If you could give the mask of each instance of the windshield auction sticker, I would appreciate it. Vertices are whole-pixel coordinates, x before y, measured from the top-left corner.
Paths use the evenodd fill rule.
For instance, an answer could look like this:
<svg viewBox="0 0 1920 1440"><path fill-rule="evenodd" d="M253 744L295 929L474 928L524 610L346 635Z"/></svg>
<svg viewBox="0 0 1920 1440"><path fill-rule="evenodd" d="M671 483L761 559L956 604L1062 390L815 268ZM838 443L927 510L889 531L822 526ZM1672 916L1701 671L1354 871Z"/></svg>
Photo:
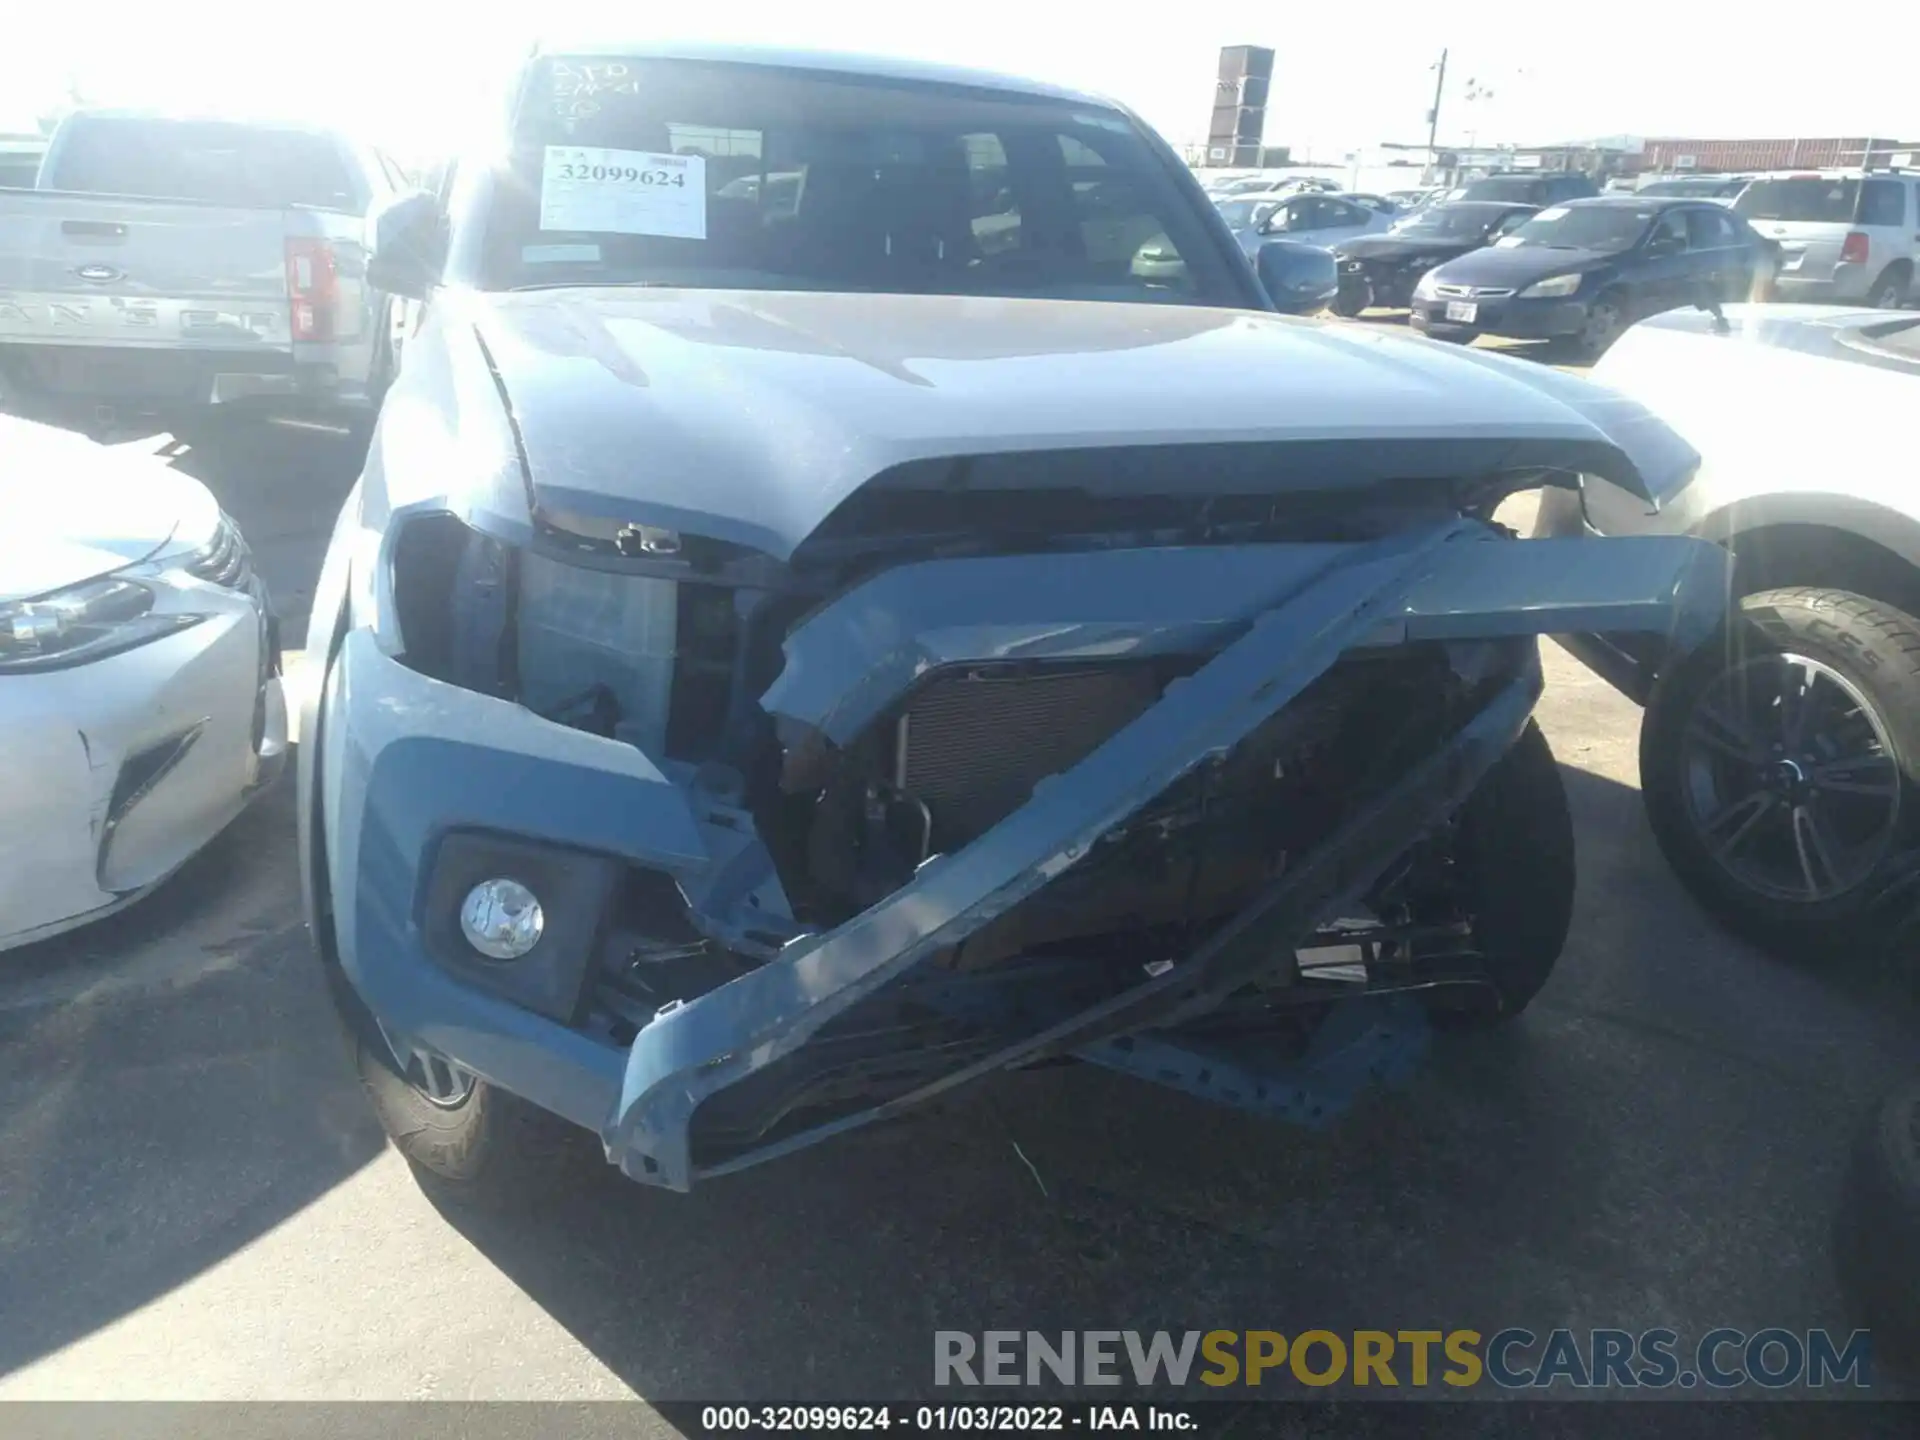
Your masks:
<svg viewBox="0 0 1920 1440"><path fill-rule="evenodd" d="M597 147L546 146L542 171L540 225L542 231L616 233L704 240L706 236L706 191L705 158Z"/></svg>

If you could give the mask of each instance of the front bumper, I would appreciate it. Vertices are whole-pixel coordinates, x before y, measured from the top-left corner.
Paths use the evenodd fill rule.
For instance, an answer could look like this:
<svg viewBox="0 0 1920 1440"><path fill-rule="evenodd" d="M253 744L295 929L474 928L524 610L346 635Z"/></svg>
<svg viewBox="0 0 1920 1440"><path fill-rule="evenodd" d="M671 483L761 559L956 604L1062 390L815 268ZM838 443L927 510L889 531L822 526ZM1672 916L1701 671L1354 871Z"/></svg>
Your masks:
<svg viewBox="0 0 1920 1440"><path fill-rule="evenodd" d="M1473 300L1477 313L1471 324L1447 320L1447 300L1416 297L1412 302L1410 321L1414 328L1439 338L1458 339L1486 334L1521 339L1560 339L1578 334L1586 318L1586 302L1578 296L1559 299L1521 299L1515 296Z"/></svg>
<svg viewBox="0 0 1920 1440"><path fill-rule="evenodd" d="M328 674L322 703L320 787L334 938L342 971L388 1037L435 1053L600 1135L610 1159L632 1178L672 1188L756 1163L898 1110L979 1074L1186 1022L1291 955L1295 942L1323 916L1364 889L1410 842L1461 802L1522 727L1539 686L1532 652L1449 741L1354 812L1203 946L1124 989L1088 1000L1057 989L1040 994L1022 1022L881 1103L717 1157L693 1143L701 1107L745 1085L783 1084L783 1063L833 1039L832 1024L1070 872L1117 825L1212 757L1232 751L1349 651L1424 641L1504 640L1575 628L1649 628L1697 644L1721 619L1725 555L1690 539L1515 544L1461 520L1362 543L1108 552L1063 558L1056 556L930 562L880 574L817 612L788 638L786 673L761 702L773 714L831 737L855 732L932 666L1007 655L1039 659L1177 649L1213 657L984 836L922 865L905 885L826 932L796 928L750 815L667 762L406 670L363 631L351 631ZM702 932L765 957L756 967L686 1003L669 1002L624 1046L582 1024L578 995L587 966L560 946L521 977L492 977L446 950L447 908L460 893L434 874L446 855L489 845L563 851L589 908L620 869L670 876ZM601 923L589 913L575 934L590 953ZM957 990L931 1004L969 1005Z"/></svg>
<svg viewBox="0 0 1920 1440"><path fill-rule="evenodd" d="M1372 306L1382 308L1410 308L1415 287L1426 272L1439 264L1439 260L1409 262L1395 261L1374 261L1341 258L1339 277L1341 287L1366 288Z"/></svg>
<svg viewBox="0 0 1920 1440"><path fill-rule="evenodd" d="M264 591L193 582L164 590L158 608L206 616L185 630L132 650L68 669L0 678L0 877L0 950L38 940L102 916L148 892L217 835L285 763L288 725Z"/></svg>

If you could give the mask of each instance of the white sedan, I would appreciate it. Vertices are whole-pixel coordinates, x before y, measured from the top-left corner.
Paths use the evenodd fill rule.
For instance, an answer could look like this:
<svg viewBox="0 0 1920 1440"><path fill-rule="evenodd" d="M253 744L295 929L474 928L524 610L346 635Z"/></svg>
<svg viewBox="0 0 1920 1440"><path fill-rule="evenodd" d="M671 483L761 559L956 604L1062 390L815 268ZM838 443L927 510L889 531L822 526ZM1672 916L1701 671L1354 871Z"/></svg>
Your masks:
<svg viewBox="0 0 1920 1440"><path fill-rule="evenodd" d="M1666 311L1631 327L1593 369L1592 380L1653 410L1701 456L1699 466L1650 505L1603 480L1584 476L1581 489L1541 498L1537 536L1695 534L1732 550L1743 625L1679 661L1661 647L1576 635L1562 643L1646 710L1640 747L1642 794L1654 835L1684 883L1727 924L1761 945L1814 957L1885 955L1912 966L1920 917L1920 494L1912 418L1920 414L1920 315L1832 306L1764 304Z"/></svg>
<svg viewBox="0 0 1920 1440"><path fill-rule="evenodd" d="M245 542L204 485L138 448L104 446L64 431L0 416L0 663L0 950L24 944L100 917L146 894L213 838L282 766L288 746L273 622Z"/></svg>

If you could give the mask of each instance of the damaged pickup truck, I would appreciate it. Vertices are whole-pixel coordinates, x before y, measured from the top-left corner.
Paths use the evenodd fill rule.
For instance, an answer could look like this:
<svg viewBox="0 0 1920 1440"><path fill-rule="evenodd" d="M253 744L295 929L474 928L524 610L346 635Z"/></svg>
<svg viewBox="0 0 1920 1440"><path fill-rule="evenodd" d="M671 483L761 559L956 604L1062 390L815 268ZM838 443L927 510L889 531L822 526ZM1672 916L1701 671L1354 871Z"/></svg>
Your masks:
<svg viewBox="0 0 1920 1440"><path fill-rule="evenodd" d="M1574 878L1572 830L1558 772L1531 715L1539 633L1639 630L1698 645L1724 618L1723 552L1687 538L1515 540L1491 515L1514 490L1598 475L1643 496L1669 487L1696 457L1643 409L1553 371L1419 341L1281 318L1190 175L1152 133L1110 102L989 76L800 55L631 49L536 56L519 86L509 146L455 178L448 201L406 196L376 221L374 282L425 307L325 563L307 647L325 673L300 730L302 862L314 935L381 1121L424 1176L471 1182L498 1172L524 1117L543 1109L595 1132L626 1175L675 1190L807 1145L994 1070L1078 1058L1310 1123L1402 1060L1425 1026L1513 1016L1546 981L1566 935ZM1183 262L1137 270L1144 243Z"/></svg>

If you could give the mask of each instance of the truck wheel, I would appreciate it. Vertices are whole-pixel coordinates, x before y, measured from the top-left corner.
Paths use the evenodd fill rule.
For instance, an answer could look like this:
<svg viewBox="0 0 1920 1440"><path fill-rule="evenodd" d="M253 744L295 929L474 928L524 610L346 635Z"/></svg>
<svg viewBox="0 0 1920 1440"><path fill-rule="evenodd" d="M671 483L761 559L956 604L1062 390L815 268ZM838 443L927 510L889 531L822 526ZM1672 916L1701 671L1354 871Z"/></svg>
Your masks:
<svg viewBox="0 0 1920 1440"><path fill-rule="evenodd" d="M1905 303L1910 283L1910 272L1897 263L1888 267L1877 280L1868 293L1865 304L1870 308L1881 309L1899 309Z"/></svg>
<svg viewBox="0 0 1920 1440"><path fill-rule="evenodd" d="M1574 832L1563 781L1545 736L1531 720L1516 742L1485 777L1455 818L1452 852L1454 902L1470 921L1473 942L1489 985L1437 991L1430 1010L1435 1023L1449 1029L1508 1021L1522 1012L1548 980L1563 949L1571 921L1576 869Z"/></svg>
<svg viewBox="0 0 1920 1440"><path fill-rule="evenodd" d="M427 1190L447 1196L474 1197L499 1190L507 1172L514 1168L514 1152L527 1119L525 1103L439 1057L416 1052L408 1057L404 1070L364 1038L355 1037L353 1044L357 1072L381 1126Z"/></svg>
<svg viewBox="0 0 1920 1440"><path fill-rule="evenodd" d="M1879 1104L1857 1142L1835 1223L1834 1257L1841 1280L1852 1293L1874 1335L1875 1345L1910 1363L1920 1363L1920 1083L1914 1081Z"/></svg>
<svg viewBox="0 0 1920 1440"><path fill-rule="evenodd" d="M1920 620L1862 597L1838 590L1794 588L1747 596L1732 628L1660 676L1649 700L1639 745L1643 801L1658 844L1685 885L1726 927L1767 948L1797 954L1885 953L1911 900L1912 846L1920 816Z"/></svg>

